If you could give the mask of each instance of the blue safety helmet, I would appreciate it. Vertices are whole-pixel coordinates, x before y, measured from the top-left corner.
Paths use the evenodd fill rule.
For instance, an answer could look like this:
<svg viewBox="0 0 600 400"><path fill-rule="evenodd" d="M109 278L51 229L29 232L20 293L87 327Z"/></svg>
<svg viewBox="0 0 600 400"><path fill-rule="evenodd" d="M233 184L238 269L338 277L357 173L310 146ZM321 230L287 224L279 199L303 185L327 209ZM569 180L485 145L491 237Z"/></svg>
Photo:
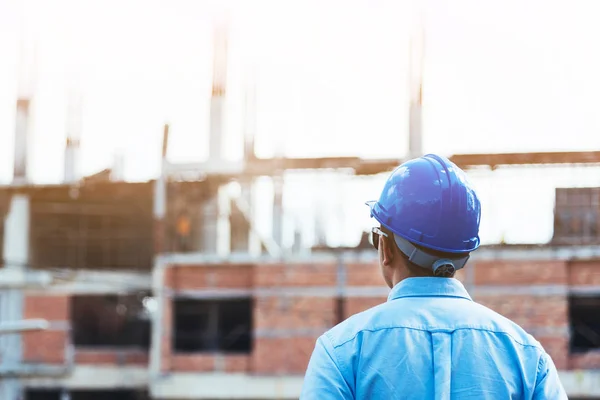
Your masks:
<svg viewBox="0 0 600 400"><path fill-rule="evenodd" d="M371 210L371 215L384 227L393 232L399 248L414 262L422 267L431 268L439 259L417 249L411 244L417 244L424 248L447 253L469 253L480 246L479 229L481 210L480 202L465 173L447 158L433 154L428 155L408 161L396 168L386 182L378 201L367 202ZM456 270L462 268L468 257L453 262Z"/></svg>

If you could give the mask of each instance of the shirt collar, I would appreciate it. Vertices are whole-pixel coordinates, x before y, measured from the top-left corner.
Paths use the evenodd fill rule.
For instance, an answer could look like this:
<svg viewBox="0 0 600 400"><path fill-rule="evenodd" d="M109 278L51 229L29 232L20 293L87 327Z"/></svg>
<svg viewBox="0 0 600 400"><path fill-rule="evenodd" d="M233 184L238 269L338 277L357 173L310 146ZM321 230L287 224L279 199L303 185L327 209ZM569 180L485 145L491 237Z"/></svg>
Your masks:
<svg viewBox="0 0 600 400"><path fill-rule="evenodd" d="M388 301L404 297L455 297L464 298L473 301L461 282L454 278L426 277L415 277L413 278L406 278L394 286L388 296Z"/></svg>

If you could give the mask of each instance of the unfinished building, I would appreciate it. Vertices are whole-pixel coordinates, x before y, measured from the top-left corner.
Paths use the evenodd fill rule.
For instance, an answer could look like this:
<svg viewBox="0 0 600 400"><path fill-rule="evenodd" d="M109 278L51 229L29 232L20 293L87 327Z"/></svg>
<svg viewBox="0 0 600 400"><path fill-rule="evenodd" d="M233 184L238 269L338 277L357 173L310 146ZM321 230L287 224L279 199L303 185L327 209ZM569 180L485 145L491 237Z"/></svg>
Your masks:
<svg viewBox="0 0 600 400"><path fill-rule="evenodd" d="M76 133L67 141L65 184L37 186L27 182L26 158L27 98L17 101L17 153L14 184L0 188L3 253L0 323L41 318L49 323L45 330L0 335L0 398L9 400L276 399L298 399L302 378L317 337L343 319L385 301L388 292L379 276L376 255L364 240L354 249L313 248L310 252L283 251L281 240L285 170L325 169L351 171L356 176L388 172L403 160L368 160L350 157L307 159L261 159L254 157L252 135L246 137L244 160L235 163L220 158L225 81L226 51L219 51L213 80L209 161L195 165L178 165L167 162L169 127L165 128L161 176L155 181L140 183L114 181L110 170L81 180L73 170L79 137ZM538 338L556 362L569 397L600 398L600 311L600 248L597 188L556 190L555 235L549 244L538 246L486 246L477 251L459 276L474 299L514 320ZM600 163L599 152L468 155L456 155L451 160L465 169L511 165ZM274 180L272 237L261 235L256 228L250 197L255 179L266 176ZM411 99L411 156L420 152L420 88L417 84ZM222 188L235 181L241 185L240 193L233 196ZM222 32L215 37L223 45Z"/></svg>
<svg viewBox="0 0 600 400"><path fill-rule="evenodd" d="M388 290L381 284L375 252L367 249L315 249L309 254L269 255L265 250L258 256L237 252L224 257L190 248L176 251L180 233L176 228L178 212L172 210L164 220L165 235L131 234L139 229L152 232L152 184L98 182L79 186L80 197L67 198L73 186L5 188L5 195L30 195L31 226L28 273L48 273L53 277L50 286L30 285L23 290L22 319L42 318L50 322L48 330L20 334L21 356L17 363L2 365L3 381L19 376L19 386L26 399L206 399L229 398L268 399L298 398L303 374L317 337L343 319L385 301ZM583 198L596 196L597 188L557 189L555 238L548 245L532 246L506 245L486 246L474 253L470 266L458 275L475 300L516 321L536 337L552 356L570 395L597 395L598 369L600 365L600 328L597 317L600 304L599 242L590 240L589 215L598 211L594 201L566 207L570 217L580 221L565 225L560 198L574 194ZM121 207L120 198L138 211L122 220L119 230L111 233L109 224L81 224L97 217L98 207L88 206L86 202L102 203L104 196L112 198L114 207ZM44 221L44 203L70 202L77 206L72 209L91 211L51 224ZM168 186L190 194L190 204L203 204L195 194L198 182ZM51 247L42 239L58 235L73 244ZM112 236L120 233L130 246L110 246ZM169 250L159 253L151 249L158 235ZM202 222L195 222L182 231L201 235ZM40 252L61 264L40 263ZM136 257L131 257L131 248L142 248ZM573 244L578 234L586 244ZM116 214L108 212L104 215L109 221ZM48 230L48 225L59 226L55 231ZM203 243L198 236L191 243Z"/></svg>

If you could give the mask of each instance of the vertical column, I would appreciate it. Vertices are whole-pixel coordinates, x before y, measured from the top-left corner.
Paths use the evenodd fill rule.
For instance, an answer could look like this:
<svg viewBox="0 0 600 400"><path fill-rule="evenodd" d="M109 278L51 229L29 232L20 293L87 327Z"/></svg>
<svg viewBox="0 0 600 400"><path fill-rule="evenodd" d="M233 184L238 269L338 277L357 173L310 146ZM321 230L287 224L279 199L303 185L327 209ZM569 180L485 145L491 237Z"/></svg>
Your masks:
<svg viewBox="0 0 600 400"><path fill-rule="evenodd" d="M248 254L250 251L250 246L251 222L246 220L246 218L234 198L229 204L231 212L230 215L230 246L231 252ZM240 179L240 193L239 195L246 204L251 204L251 177Z"/></svg>
<svg viewBox="0 0 600 400"><path fill-rule="evenodd" d="M218 191L219 189L217 184L210 181L206 184L208 192L202 205L202 230L201 241L202 239L201 248L203 253L210 254L216 254L218 247L217 241L218 227L217 229L218 221L218 216L219 210L218 205Z"/></svg>
<svg viewBox="0 0 600 400"><path fill-rule="evenodd" d="M215 29L214 40L213 71L212 92L210 110L209 155L208 163L210 172L218 171L223 162L222 148L224 132L224 113L226 93L227 69L227 47L228 41L227 28L224 24L219 26ZM210 185L203 208L202 216L203 220L202 250L209 254L225 253L229 248L223 240L228 232L224 233L227 225L222 208L226 194L217 185L215 188Z"/></svg>
<svg viewBox="0 0 600 400"><path fill-rule="evenodd" d="M219 164L222 160L222 146L224 130L223 125L224 108L226 95L228 38L227 33L227 27L222 25L215 28L214 41L213 70L212 92L211 99L209 150L209 162L212 164Z"/></svg>
<svg viewBox="0 0 600 400"><path fill-rule="evenodd" d="M26 269L29 259L29 198L25 195L14 195L11 200L10 209L5 220L5 228L3 248L6 268L18 271L22 277L21 272ZM0 336L0 350L2 368L9 369L18 367L22 360L22 342L20 333L13 333ZM21 288L11 288L3 291L1 299L1 322L13 322L20 321L23 317L23 294ZM9 378L3 380L0 385L0 397L8 399L17 398L20 388L18 379Z"/></svg>
<svg viewBox="0 0 600 400"><path fill-rule="evenodd" d="M301 229L302 229L298 222L296 220L294 228L294 236L292 248L291 250L292 254L299 254L302 250L302 233Z"/></svg>
<svg viewBox="0 0 600 400"><path fill-rule="evenodd" d="M425 37L422 23L417 23L413 30L410 37L409 82L410 97L409 102L409 158L415 158L422 155L422 110L423 88L424 52ZM422 20L417 18L418 22Z"/></svg>
<svg viewBox="0 0 600 400"><path fill-rule="evenodd" d="M255 147L256 125L256 114L257 110L256 105L256 87L253 76L252 78L248 78L248 82L246 83L244 125L244 146L243 150L244 160L247 167L255 157Z"/></svg>
<svg viewBox="0 0 600 400"><path fill-rule="evenodd" d="M37 45L35 37L27 37L24 29L21 33L18 85L18 95L16 103L15 138L13 184L18 185L29 183L29 148L31 137L31 107L34 97L37 73ZM5 218L4 231L3 253L6 269L12 269L22 276L29 261L29 253L30 203L27 195L16 194L11 197L8 213ZM22 348L21 333L0 335L0 349L1 365L5 368L16 368L22 361ZM17 322L21 320L23 315L23 294L20 288L4 290L1 299L0 318L1 322ZM17 399L21 393L19 379L11 378L0 380L0 399Z"/></svg>
<svg viewBox="0 0 600 400"><path fill-rule="evenodd" d="M73 183L79 180L79 159L82 118L82 99L80 95L73 90L69 94L67 116L67 133L64 164L64 179L65 183Z"/></svg>
<svg viewBox="0 0 600 400"><path fill-rule="evenodd" d="M166 214L167 192L167 180L165 172L167 157L169 134L169 124L164 124L163 141L161 157L161 165L160 174L154 185L154 199L153 203L154 225L154 250L155 254L159 254L165 251L165 231L164 222Z"/></svg>
<svg viewBox="0 0 600 400"><path fill-rule="evenodd" d="M119 182L123 181L125 178L124 174L125 168L125 160L123 152L125 151L121 148L118 148L113 155L113 164L111 170L110 178L112 181Z"/></svg>
<svg viewBox="0 0 600 400"><path fill-rule="evenodd" d="M246 84L244 125L244 161L246 170L251 170L252 161L256 158L255 151L256 121L256 87L254 78L254 74L249 74ZM245 203L249 206L247 224L243 234L239 236L248 253L256 256L260 255L262 249L262 245L258 236L252 228L252 224L254 217L254 208L253 204L254 188L254 181L251 175L246 178L241 180L241 197Z"/></svg>
<svg viewBox="0 0 600 400"><path fill-rule="evenodd" d="M31 102L29 98L19 98L16 103L15 138L14 161L13 182L16 184L22 184L26 183L28 174L28 154L27 154L29 138L29 122L30 106Z"/></svg>
<svg viewBox="0 0 600 400"><path fill-rule="evenodd" d="M217 192L217 204L218 216L216 229L217 231L217 253L222 256L227 256L231 250L231 223L230 219L231 213L231 196L229 192L229 185L225 184L218 187Z"/></svg>
<svg viewBox="0 0 600 400"><path fill-rule="evenodd" d="M284 182L282 176L278 174L273 177L274 192L273 211L273 221L272 234L274 242L281 248L283 243L283 196Z"/></svg>
<svg viewBox="0 0 600 400"><path fill-rule="evenodd" d="M60 396L60 400L71 400L70 392L67 390L62 388Z"/></svg>

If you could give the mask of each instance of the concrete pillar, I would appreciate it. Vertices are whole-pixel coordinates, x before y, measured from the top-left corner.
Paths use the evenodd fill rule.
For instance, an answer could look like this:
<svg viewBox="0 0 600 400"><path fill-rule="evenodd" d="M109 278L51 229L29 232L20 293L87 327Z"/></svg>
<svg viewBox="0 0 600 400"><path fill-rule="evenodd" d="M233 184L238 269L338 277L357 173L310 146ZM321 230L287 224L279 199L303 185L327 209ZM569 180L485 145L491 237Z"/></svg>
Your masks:
<svg viewBox="0 0 600 400"><path fill-rule="evenodd" d="M62 389L60 397L60 400L71 400L70 392L67 390L66 389Z"/></svg>
<svg viewBox="0 0 600 400"><path fill-rule="evenodd" d="M252 77L251 80L246 84L244 126L244 145L243 152L246 165L252 161L255 157L255 147L256 125L256 87Z"/></svg>
<svg viewBox="0 0 600 400"><path fill-rule="evenodd" d="M255 217L254 197L255 193L253 180L250 180L242 185L242 190L241 195L244 200L249 206L249 212L248 219L249 217L248 247L248 253L254 256L259 256L262 252L262 244L259 236L256 232L252 227L253 221Z"/></svg>
<svg viewBox="0 0 600 400"><path fill-rule="evenodd" d="M169 125L165 123L164 127L162 153L161 154L161 167L160 174L154 185L153 217L154 219L154 248L155 254L159 254L165 251L165 235L164 220L166 215L167 201L167 179L165 174L165 170L167 161L167 157L169 134Z"/></svg>
<svg viewBox="0 0 600 400"><path fill-rule="evenodd" d="M70 93L68 101L67 120L67 135L65 151L64 168L64 183L73 183L78 181L80 177L79 175L80 141L81 136L82 104L81 96L75 93Z"/></svg>
<svg viewBox="0 0 600 400"><path fill-rule="evenodd" d="M216 230L217 232L216 236L217 242L217 253L222 256L226 256L230 254L231 248L231 226L230 222L231 208L231 198L228 185L219 186L217 193L218 215Z"/></svg>
<svg viewBox="0 0 600 400"><path fill-rule="evenodd" d="M125 160L124 155L122 149L118 149L113 156L113 165L111 170L110 179L116 182L124 181L125 177L124 175L125 165Z"/></svg>
<svg viewBox="0 0 600 400"><path fill-rule="evenodd" d="M10 207L5 220L3 250L6 266L5 268L21 272L26 269L29 261L29 219L30 203L27 195L14 195L11 200ZM23 320L23 291L19 288L1 290L0 307L0 322L13 322ZM22 361L22 342L20 333L0 335L0 346L1 364L4 369L18 366ZM17 379L10 378L0 381L0 399L16 399L20 392L20 385Z"/></svg>
<svg viewBox="0 0 600 400"><path fill-rule="evenodd" d="M292 254L297 254L301 253L302 249L302 233L299 227L297 225L294 230L294 236L292 248Z"/></svg>
<svg viewBox="0 0 600 400"><path fill-rule="evenodd" d="M217 237L218 231L217 227L218 203L218 197L211 189L210 197L208 197L202 205L202 223L201 248L203 253L210 254L217 254Z"/></svg>
<svg viewBox="0 0 600 400"><path fill-rule="evenodd" d="M253 74L249 74L247 78L245 98L244 133L244 138L243 157L246 169L250 167L252 162L255 158L256 113L256 88ZM245 204L249 205L249 210L247 229L244 233L236 235L244 242L242 245L249 254L257 256L261 253L262 247L260 239L256 233L251 227L254 216L254 208L253 204L254 190L254 181L252 177L240 180L241 196Z"/></svg>
<svg viewBox="0 0 600 400"><path fill-rule="evenodd" d="M20 51L18 86L18 95L16 106L15 137L13 183L18 185L29 183L28 156L30 138L31 106L35 91L37 72L37 45L36 40L23 40L26 32L22 32ZM20 194L14 194L10 201L10 207L5 218L4 229L3 255L6 269L20 273L24 273L29 262L29 251L30 204L28 196ZM21 288L14 288L1 291L0 306L0 322L16 322L21 320L23 315L23 294ZM21 333L10 334L0 335L0 364L5 368L15 367L22 362L22 350ZM21 392L19 379L12 378L0 379L0 399L19 399Z"/></svg>
<svg viewBox="0 0 600 400"><path fill-rule="evenodd" d="M423 155L422 142L422 110L423 88L423 78L424 60L425 40L423 28L422 24L417 24L413 31L410 38L409 80L410 99L409 108L409 158L415 158Z"/></svg>
<svg viewBox="0 0 600 400"><path fill-rule="evenodd" d="M230 236L231 240L230 247L232 253L239 253L250 254L250 249L251 221L247 221L243 213L240 209L235 199L231 199L230 206ZM240 196L246 204L251 204L250 193L252 184L245 181L240 182ZM252 182L249 178L248 181Z"/></svg>
<svg viewBox="0 0 600 400"><path fill-rule="evenodd" d="M277 175L273 177L274 192L273 209L273 219L272 234L274 242L281 248L283 241L283 193L284 183L282 175Z"/></svg>
<svg viewBox="0 0 600 400"><path fill-rule="evenodd" d="M215 30L214 39L213 72L212 92L210 110L210 125L209 148L209 162L217 165L222 162L222 147L224 131L223 126L224 118L224 110L226 94L227 72L227 43L228 39L226 26L220 26Z"/></svg>
<svg viewBox="0 0 600 400"><path fill-rule="evenodd" d="M222 151L224 131L224 113L226 94L227 68L227 27L222 25L215 28L214 41L213 72L212 92L210 110L209 157L208 163L211 171L219 171L219 166L223 164L223 156ZM220 206L225 204L223 192L219 188L211 189L207 199L203 205L203 222L202 249L209 254L226 253L229 249L229 245L225 246L225 237L223 232L227 225Z"/></svg>
<svg viewBox="0 0 600 400"><path fill-rule="evenodd" d="M209 149L209 162L212 167L217 166L222 163L223 159L222 155L223 123L223 118L224 98L220 97L213 97L211 101L210 110L210 126Z"/></svg>
<svg viewBox="0 0 600 400"><path fill-rule="evenodd" d="M15 135L14 163L13 180L14 184L22 184L27 182L28 174L28 156L29 128L30 108L31 102L29 98L21 98L17 100L16 106Z"/></svg>

